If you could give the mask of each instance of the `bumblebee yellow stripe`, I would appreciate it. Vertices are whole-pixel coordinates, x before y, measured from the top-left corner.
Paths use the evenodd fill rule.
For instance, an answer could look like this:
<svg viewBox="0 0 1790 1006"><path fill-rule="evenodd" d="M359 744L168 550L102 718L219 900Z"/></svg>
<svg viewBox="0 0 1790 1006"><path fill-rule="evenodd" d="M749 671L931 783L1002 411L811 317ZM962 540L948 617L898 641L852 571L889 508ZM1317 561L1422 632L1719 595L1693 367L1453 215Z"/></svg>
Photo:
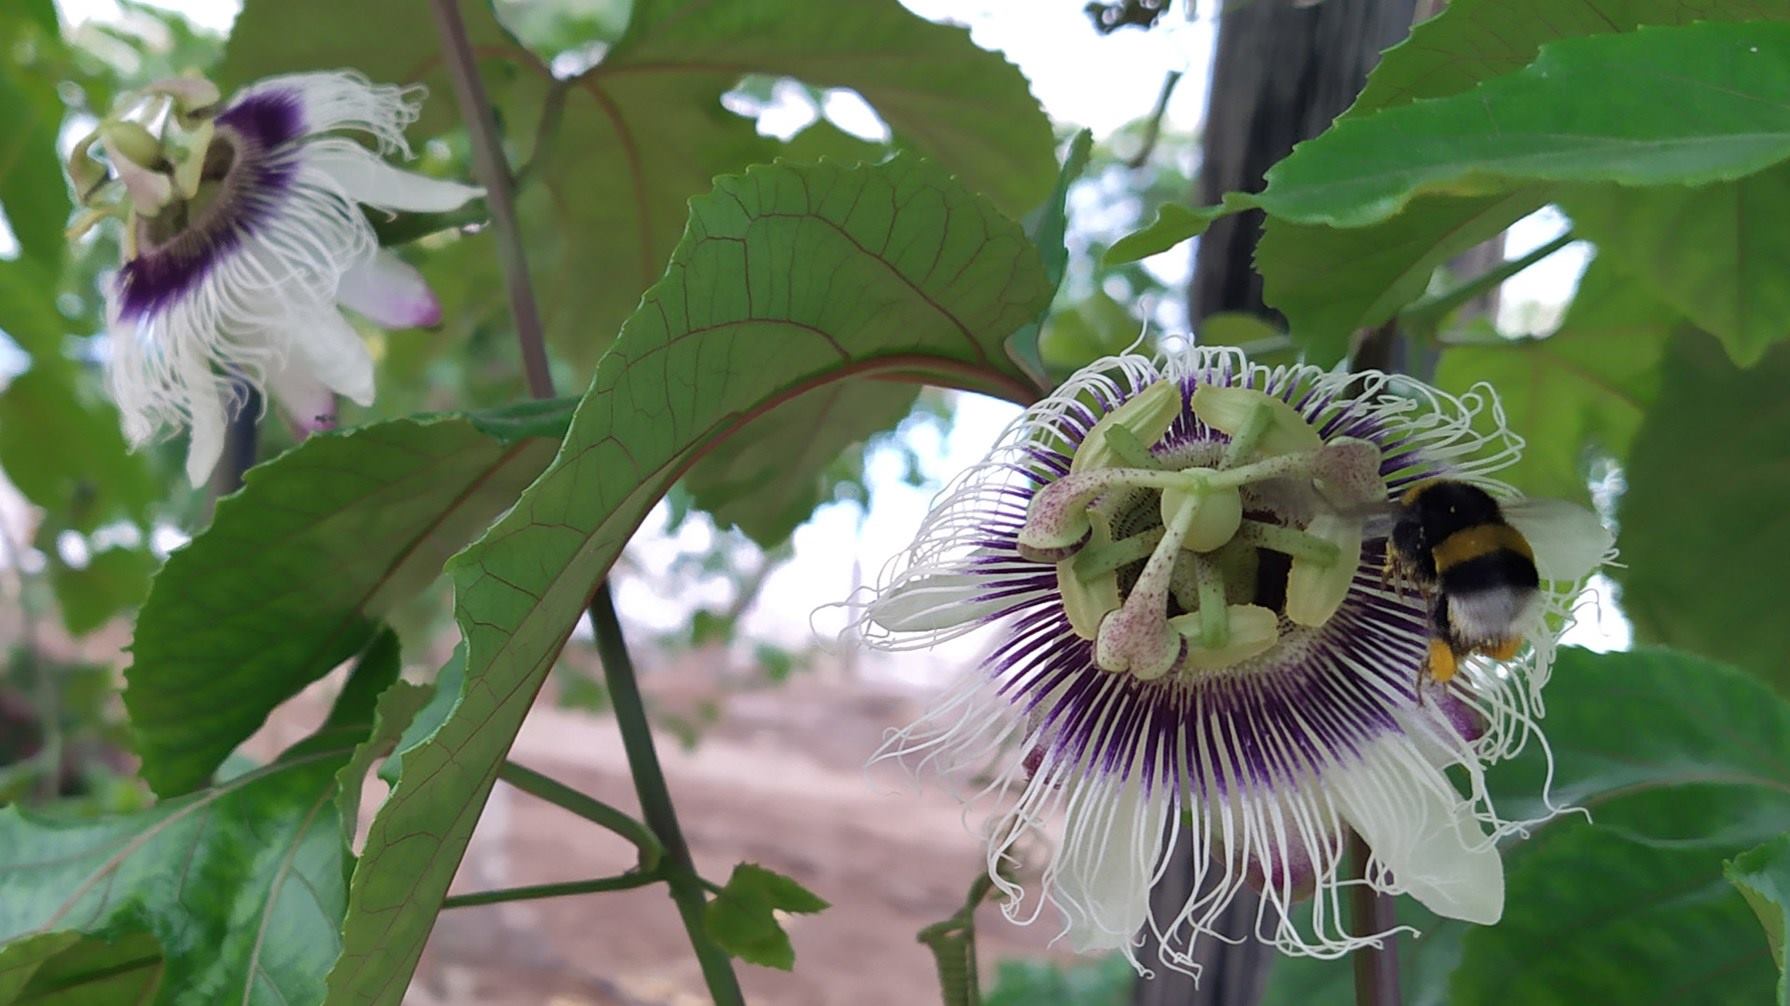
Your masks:
<svg viewBox="0 0 1790 1006"><path fill-rule="evenodd" d="M1515 552L1533 561L1532 549L1521 534L1507 524L1482 524L1456 531L1433 550L1433 557L1438 574L1450 568L1476 558L1503 550Z"/></svg>

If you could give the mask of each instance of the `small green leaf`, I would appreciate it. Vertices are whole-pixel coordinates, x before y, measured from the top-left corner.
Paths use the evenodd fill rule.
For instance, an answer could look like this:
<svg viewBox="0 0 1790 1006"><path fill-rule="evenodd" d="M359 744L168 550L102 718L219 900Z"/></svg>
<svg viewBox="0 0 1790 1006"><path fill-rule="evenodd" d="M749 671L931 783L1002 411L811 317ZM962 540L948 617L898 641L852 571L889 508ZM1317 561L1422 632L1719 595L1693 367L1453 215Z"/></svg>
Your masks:
<svg viewBox="0 0 1790 1006"><path fill-rule="evenodd" d="M1044 325L1039 341L1042 358L1053 375L1064 376L1100 358L1121 353L1138 339L1144 324L1122 305L1103 290L1096 288L1087 296L1051 313Z"/></svg>
<svg viewBox="0 0 1790 1006"><path fill-rule="evenodd" d="M1698 333L1676 336L1667 347L1659 394L1634 437L1617 515L1624 568L1613 571L1622 586L1622 605L1641 640L1663 643L1729 661L1790 692L1790 673L1781 601L1783 572L1774 557L1790 555L1790 522L1784 519L1784 502L1790 494L1790 395L1790 345L1780 344L1749 370L1736 369L1714 340Z"/></svg>
<svg viewBox="0 0 1790 1006"><path fill-rule="evenodd" d="M1136 974L1122 955L1114 955L1100 960L1063 965L1046 961L1004 960L998 965L994 985L983 1002L989 1006L1125 1006L1137 981ZM1263 1001L1271 1003L1290 1001L1270 998ZM1319 1006L1308 1001L1305 1006Z"/></svg>
<svg viewBox="0 0 1790 1006"><path fill-rule="evenodd" d="M727 884L705 907L705 927L710 936L729 954L752 963L788 971L794 966L794 951L787 935L777 921L774 912L781 911L802 914L818 913L830 905L790 878L753 864L743 863L736 866Z"/></svg>
<svg viewBox="0 0 1790 1006"><path fill-rule="evenodd" d="M1765 932L1772 959L1780 972L1777 990L1778 1006L1790 1005L1790 975L1785 968L1785 945L1786 922L1790 920L1790 833L1746 852L1724 864L1723 874L1740 892L1757 916Z"/></svg>
<svg viewBox="0 0 1790 1006"><path fill-rule="evenodd" d="M1058 179L1056 190L1026 225L1027 234L1037 248L1054 298L1067 267L1068 251L1065 242L1067 227L1067 202L1070 188L1086 169L1092 146L1091 132L1085 129L1077 132L1071 140ZM1053 387L1040 347L1040 333L1050 309L1048 305L1041 317L1018 330L1007 342L1007 352L1017 365L1043 390Z"/></svg>
<svg viewBox="0 0 1790 1006"><path fill-rule="evenodd" d="M1185 241L1203 234L1213 221L1240 208L1246 208L1247 199L1212 207L1191 207L1178 203L1167 203L1158 208L1156 217L1147 225L1115 241L1103 256L1103 263L1108 266L1139 260L1168 250Z"/></svg>
<svg viewBox="0 0 1790 1006"><path fill-rule="evenodd" d="M1251 201L1270 213L1303 222L1355 228L1390 218L1419 194L1482 196L1505 192L1528 182L1590 182L1629 185L1700 184L1742 177L1790 158L1790 23L1703 24L1555 41L1525 70L1486 82L1470 93L1391 108L1361 119L1343 118L1324 134L1301 145L1267 173L1268 187Z"/></svg>
<svg viewBox="0 0 1790 1006"><path fill-rule="evenodd" d="M257 729L272 709L367 645L380 615L433 580L445 559L484 529L546 465L555 448L553 433L565 423L569 404L562 401L480 416L404 419L316 437L249 472L242 490L220 502L212 526L168 559L139 615L125 694L145 778L160 794L171 795L202 785L227 754Z"/></svg>
<svg viewBox="0 0 1790 1006"><path fill-rule="evenodd" d="M1790 273L1790 229L1760 225L1761 221L1790 219L1790 165L1782 165L1745 178L1694 188L1672 186L1641 190L1601 188L1562 195L1560 202L1571 217L1576 232L1596 242L1602 256L1625 269L1658 298L1703 329L1721 338L1731 357L1742 366L1754 364L1771 344L1790 336L1790 285L1776 280Z"/></svg>
<svg viewBox="0 0 1790 1006"><path fill-rule="evenodd" d="M151 578L157 567L157 560L151 553L138 549L120 547L106 550L90 557L87 564L77 569L55 558L50 565L50 577L65 626L72 635L84 635L98 628L120 613L136 607L147 593Z"/></svg>
<svg viewBox="0 0 1790 1006"><path fill-rule="evenodd" d="M1657 394L1660 366L1670 334L1680 324L1671 310L1657 303L1647 289L1619 274L1600 256L1588 269L1558 331L1545 338L1510 339L1507 344L1455 346L1444 350L1437 365L1436 385L1458 395L1484 380L1498 392L1509 428L1524 437L1526 445L1521 459L1500 475L1530 495L1589 502L1590 463L1597 455L1624 462L1632 439Z"/></svg>

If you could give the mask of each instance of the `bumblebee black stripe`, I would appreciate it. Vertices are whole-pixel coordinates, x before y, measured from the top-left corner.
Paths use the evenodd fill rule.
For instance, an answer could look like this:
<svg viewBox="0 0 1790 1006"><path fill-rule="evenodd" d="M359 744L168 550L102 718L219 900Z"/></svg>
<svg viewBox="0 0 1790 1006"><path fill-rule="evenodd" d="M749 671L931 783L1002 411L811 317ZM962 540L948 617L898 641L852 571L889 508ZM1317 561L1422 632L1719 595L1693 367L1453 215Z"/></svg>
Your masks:
<svg viewBox="0 0 1790 1006"><path fill-rule="evenodd" d="M1445 593L1465 595L1483 591L1504 590L1533 590L1539 588L1539 575L1532 559L1523 553L1508 549L1500 549L1456 563L1442 570L1439 578Z"/></svg>

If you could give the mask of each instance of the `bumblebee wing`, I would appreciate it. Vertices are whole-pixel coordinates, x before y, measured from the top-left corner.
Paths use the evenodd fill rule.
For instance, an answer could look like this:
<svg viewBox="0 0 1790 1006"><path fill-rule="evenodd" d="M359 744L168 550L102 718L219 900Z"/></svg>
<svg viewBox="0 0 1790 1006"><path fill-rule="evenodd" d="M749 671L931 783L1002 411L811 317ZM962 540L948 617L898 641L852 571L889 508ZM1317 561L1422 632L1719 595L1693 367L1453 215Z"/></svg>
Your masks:
<svg viewBox="0 0 1790 1006"><path fill-rule="evenodd" d="M1585 577L1610 555L1613 537L1592 511L1572 503L1553 499L1526 499L1503 507L1505 520L1528 540L1537 570L1543 580L1576 581Z"/></svg>

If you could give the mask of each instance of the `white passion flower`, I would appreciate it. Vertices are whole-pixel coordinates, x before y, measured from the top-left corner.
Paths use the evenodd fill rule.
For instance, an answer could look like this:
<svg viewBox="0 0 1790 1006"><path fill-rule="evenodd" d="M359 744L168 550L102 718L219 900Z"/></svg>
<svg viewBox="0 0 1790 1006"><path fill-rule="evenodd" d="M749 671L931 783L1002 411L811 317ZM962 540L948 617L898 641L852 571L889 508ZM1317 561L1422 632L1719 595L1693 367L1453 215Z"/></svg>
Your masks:
<svg viewBox="0 0 1790 1006"><path fill-rule="evenodd" d="M1029 922L1049 903L1079 950L1121 949L1135 966L1144 926L1156 936L1164 965L1197 973L1192 950L1246 882L1263 894L1254 936L1289 952L1334 957L1388 935L1347 929L1343 893L1354 883L1412 896L1440 915L1489 925L1501 916L1505 889L1496 840L1533 823L1500 819L1485 788L1483 767L1540 738L1541 693L1572 600L1607 552L1610 538L1586 511L1572 535L1531 533L1543 589L1519 626L1520 652L1469 655L1449 674L1426 675L1434 600L1387 566L1389 511L1411 485L1440 477L1476 485L1509 504L1516 494L1487 476L1516 459L1521 447L1488 387L1456 398L1401 377L1253 365L1233 350L1194 349L1159 359L1129 355L1097 361L1014 422L988 459L945 489L909 550L891 563L859 626L870 646L918 648L994 624L992 652L915 723L893 735L877 755L973 785L968 803L987 812L987 865L1014 921ZM1173 913L1151 917L1149 894L1180 834L1191 840L1194 894ZM1373 852L1365 879L1351 878L1344 864L1347 831L1359 833ZM1027 891L1011 867L1041 863L1040 883Z"/></svg>
<svg viewBox="0 0 1790 1006"><path fill-rule="evenodd" d="M410 153L402 131L416 116L423 89L373 85L356 73L320 72L267 78L223 100L208 81L167 80L131 97L74 151L69 171L89 212L73 229L77 234L107 215L125 218L123 263L106 289L110 333L109 380L129 440L139 446L165 428L191 427L186 471L195 485L206 480L221 452L227 413L236 406L232 379L251 380L303 427L332 418L336 393L365 406L374 396L373 360L338 304L388 329L436 324L441 308L419 273L379 247L362 205L380 211L440 212L455 209L482 193L478 188L406 172L388 165L382 155ZM114 178L87 155L95 143L104 147Z"/></svg>

